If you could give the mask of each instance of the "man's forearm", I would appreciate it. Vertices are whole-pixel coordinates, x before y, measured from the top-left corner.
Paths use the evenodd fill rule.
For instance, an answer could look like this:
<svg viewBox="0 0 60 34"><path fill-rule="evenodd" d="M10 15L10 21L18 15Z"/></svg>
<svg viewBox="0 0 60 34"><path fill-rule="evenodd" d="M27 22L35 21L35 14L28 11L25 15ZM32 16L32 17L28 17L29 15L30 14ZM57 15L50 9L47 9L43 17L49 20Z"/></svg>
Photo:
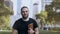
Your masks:
<svg viewBox="0 0 60 34"><path fill-rule="evenodd" d="M39 32L38 28L35 28L35 34L39 34Z"/></svg>
<svg viewBox="0 0 60 34"><path fill-rule="evenodd" d="M12 34L16 34L17 32L17 30L13 30L12 33Z"/></svg>
<svg viewBox="0 0 60 34"><path fill-rule="evenodd" d="M35 32L35 34L39 34L39 32Z"/></svg>

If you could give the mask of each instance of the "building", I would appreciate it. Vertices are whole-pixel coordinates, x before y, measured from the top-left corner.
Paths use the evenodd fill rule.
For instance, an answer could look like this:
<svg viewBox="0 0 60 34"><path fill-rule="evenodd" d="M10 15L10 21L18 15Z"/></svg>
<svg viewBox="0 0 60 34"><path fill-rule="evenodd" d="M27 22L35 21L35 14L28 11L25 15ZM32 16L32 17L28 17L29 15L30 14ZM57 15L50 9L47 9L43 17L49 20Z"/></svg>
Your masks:
<svg viewBox="0 0 60 34"><path fill-rule="evenodd" d="M38 6L39 4L38 3L34 3L33 6L33 15L34 19L36 19L35 15L38 14ZM34 14L34 12L35 12L35 13Z"/></svg>
<svg viewBox="0 0 60 34"><path fill-rule="evenodd" d="M52 0L41 0L42 9L44 12L45 8L45 5L47 5L51 4Z"/></svg>

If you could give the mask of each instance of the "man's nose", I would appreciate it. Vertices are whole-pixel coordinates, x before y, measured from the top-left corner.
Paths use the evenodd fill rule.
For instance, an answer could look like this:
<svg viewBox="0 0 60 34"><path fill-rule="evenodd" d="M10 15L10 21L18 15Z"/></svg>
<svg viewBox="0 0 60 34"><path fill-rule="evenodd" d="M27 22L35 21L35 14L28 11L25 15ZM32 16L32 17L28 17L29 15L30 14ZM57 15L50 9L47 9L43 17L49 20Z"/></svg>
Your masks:
<svg viewBox="0 0 60 34"><path fill-rule="evenodd" d="M23 12L26 14L28 12Z"/></svg>

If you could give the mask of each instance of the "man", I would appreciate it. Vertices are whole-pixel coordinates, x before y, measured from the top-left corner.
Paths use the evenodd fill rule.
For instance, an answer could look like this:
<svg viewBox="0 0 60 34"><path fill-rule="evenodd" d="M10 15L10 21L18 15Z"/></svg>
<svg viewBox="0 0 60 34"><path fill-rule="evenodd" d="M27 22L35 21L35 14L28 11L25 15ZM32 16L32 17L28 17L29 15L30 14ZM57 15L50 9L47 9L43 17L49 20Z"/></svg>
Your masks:
<svg viewBox="0 0 60 34"><path fill-rule="evenodd" d="M29 16L29 11L28 7L25 6L21 8L21 12L22 18L21 18L15 22L13 26L13 30L12 34L16 34L17 31L18 33L19 34L39 34L38 30L38 26L35 20L31 18L27 17ZM32 28L34 29L31 28L30 29L28 25L32 23L34 25L30 27L34 27Z"/></svg>

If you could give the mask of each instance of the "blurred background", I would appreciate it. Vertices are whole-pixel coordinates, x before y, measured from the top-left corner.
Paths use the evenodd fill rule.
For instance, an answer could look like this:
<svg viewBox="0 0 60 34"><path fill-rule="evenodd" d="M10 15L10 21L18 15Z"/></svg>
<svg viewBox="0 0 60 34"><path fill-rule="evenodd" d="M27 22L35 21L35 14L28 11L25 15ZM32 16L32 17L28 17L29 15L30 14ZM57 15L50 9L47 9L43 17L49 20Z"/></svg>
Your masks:
<svg viewBox="0 0 60 34"><path fill-rule="evenodd" d="M21 7L26 6L29 8L29 17L30 17L36 20L38 25L40 34L60 34L60 0L0 0L0 34L13 34L11 33L12 31L12 27L16 20L17 20L22 17L20 12L21 12L20 8L21 10Z"/></svg>

